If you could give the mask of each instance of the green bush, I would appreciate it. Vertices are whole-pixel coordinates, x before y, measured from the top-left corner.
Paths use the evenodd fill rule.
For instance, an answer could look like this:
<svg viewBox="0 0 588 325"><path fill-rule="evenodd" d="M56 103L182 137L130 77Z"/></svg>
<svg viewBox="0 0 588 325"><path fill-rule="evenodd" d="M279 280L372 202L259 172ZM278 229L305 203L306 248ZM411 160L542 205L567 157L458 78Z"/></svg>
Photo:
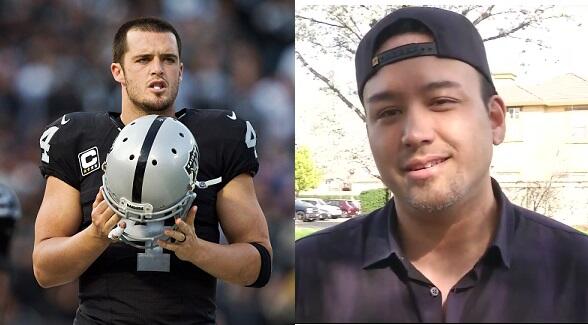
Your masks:
<svg viewBox="0 0 588 325"><path fill-rule="evenodd" d="M341 199L350 200L359 199L355 196L351 195L334 195L326 194L324 195L300 195L297 197L302 198L319 198L324 200L337 199Z"/></svg>
<svg viewBox="0 0 588 325"><path fill-rule="evenodd" d="M388 200L388 193L387 189L377 189L365 191L360 193L360 198L362 214L366 214L372 211L384 206Z"/></svg>

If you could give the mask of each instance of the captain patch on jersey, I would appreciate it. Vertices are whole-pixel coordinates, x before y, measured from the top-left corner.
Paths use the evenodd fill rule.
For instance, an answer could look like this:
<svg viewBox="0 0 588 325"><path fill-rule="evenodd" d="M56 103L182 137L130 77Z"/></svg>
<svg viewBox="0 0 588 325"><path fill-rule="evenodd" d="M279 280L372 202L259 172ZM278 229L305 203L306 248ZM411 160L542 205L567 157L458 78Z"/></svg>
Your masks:
<svg viewBox="0 0 588 325"><path fill-rule="evenodd" d="M78 154L79 163L82 176L85 176L100 168L100 163L98 151L98 148L95 146L82 152Z"/></svg>

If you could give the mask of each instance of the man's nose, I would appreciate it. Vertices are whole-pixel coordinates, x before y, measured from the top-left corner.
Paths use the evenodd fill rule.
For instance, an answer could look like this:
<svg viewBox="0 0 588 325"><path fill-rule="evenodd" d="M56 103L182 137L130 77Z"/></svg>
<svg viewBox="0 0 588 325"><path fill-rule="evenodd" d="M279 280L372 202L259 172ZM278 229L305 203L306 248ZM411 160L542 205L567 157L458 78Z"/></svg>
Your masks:
<svg viewBox="0 0 588 325"><path fill-rule="evenodd" d="M152 62L151 65L151 74L160 75L164 74L163 73L163 61L156 57L155 57Z"/></svg>
<svg viewBox="0 0 588 325"><path fill-rule="evenodd" d="M410 147L417 148L423 145L430 144L434 141L435 137L434 120L433 112L430 111L425 107L414 105L408 109L405 116L405 121L401 140L403 145Z"/></svg>

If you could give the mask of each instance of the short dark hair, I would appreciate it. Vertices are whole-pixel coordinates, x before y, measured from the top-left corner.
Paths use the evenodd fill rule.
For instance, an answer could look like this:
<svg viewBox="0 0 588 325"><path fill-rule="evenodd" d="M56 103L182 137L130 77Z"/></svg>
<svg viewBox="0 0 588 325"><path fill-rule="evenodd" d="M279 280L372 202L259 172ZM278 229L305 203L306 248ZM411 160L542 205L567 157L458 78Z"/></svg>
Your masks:
<svg viewBox="0 0 588 325"><path fill-rule="evenodd" d="M127 32L133 29L149 32L169 32L173 33L176 39L179 54L181 58L181 40L177 31L171 24L161 19L153 17L143 17L128 21L121 26L116 33L114 38L112 47L113 63L122 63L122 59L127 50Z"/></svg>
<svg viewBox="0 0 588 325"><path fill-rule="evenodd" d="M429 28L419 21L414 19L400 19L397 23L390 25L386 30L381 33L376 41L376 48L380 47L386 40L394 36L409 33L416 33L425 34L433 37L433 34ZM480 89L481 97L485 106L487 106L488 102L492 96L496 94L494 88L486 78L477 70L480 81Z"/></svg>

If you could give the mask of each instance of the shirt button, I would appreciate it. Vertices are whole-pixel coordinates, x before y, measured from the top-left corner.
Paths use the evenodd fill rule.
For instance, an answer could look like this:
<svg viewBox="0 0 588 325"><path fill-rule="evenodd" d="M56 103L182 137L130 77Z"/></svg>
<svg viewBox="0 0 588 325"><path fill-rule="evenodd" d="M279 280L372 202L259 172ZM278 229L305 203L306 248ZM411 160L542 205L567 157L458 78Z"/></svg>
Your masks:
<svg viewBox="0 0 588 325"><path fill-rule="evenodd" d="M430 294L434 297L437 297L438 296L440 292L438 288L434 287L433 286L430 290Z"/></svg>

